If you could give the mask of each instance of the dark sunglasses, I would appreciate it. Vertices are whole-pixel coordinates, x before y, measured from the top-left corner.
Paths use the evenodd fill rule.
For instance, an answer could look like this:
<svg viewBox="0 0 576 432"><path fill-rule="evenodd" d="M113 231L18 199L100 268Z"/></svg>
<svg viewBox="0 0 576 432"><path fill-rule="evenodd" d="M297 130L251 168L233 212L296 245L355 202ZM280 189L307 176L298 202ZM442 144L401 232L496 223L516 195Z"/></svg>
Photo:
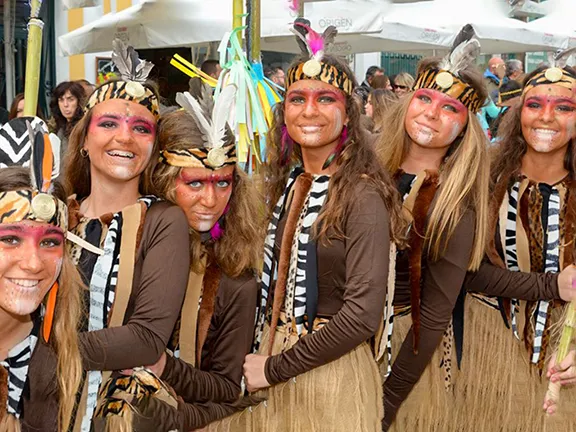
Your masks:
<svg viewBox="0 0 576 432"><path fill-rule="evenodd" d="M400 89L407 90L408 88L407 86L399 85L394 85L394 88L398 88Z"/></svg>

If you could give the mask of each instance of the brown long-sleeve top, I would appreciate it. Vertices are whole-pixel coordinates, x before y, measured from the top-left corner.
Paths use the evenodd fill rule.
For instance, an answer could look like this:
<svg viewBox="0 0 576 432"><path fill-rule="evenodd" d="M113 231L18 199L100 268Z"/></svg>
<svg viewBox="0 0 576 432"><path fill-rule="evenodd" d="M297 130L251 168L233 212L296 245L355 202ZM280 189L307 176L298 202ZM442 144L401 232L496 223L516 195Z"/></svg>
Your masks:
<svg viewBox="0 0 576 432"><path fill-rule="evenodd" d="M153 430L179 430L186 431L199 428L233 413L240 407L230 404L240 397L244 358L250 351L254 333L254 323L257 305L258 285L255 276L249 272L236 279L230 278L223 274L221 278L215 301L215 307L205 343L202 348L201 366L197 368L182 360L168 355L165 368L161 378L172 387L180 398L177 410L171 409L165 404L156 403L149 406L143 414L156 419Z"/></svg>
<svg viewBox="0 0 576 432"><path fill-rule="evenodd" d="M390 242L388 210L377 191L367 184L360 183L356 191L357 200L349 209L345 221L345 240L332 239L331 245L317 244L318 280L318 308L317 317L331 319L327 324L316 332L304 336L290 349L280 354L269 357L265 366L265 375L271 385L279 383L337 359L374 335L381 323L387 288L388 262ZM288 212L287 208L278 226L275 249L276 260L279 256L281 241Z"/></svg>
<svg viewBox="0 0 576 432"><path fill-rule="evenodd" d="M156 363L164 351L172 332L182 304L186 289L190 262L188 224L181 208L164 202L158 202L151 205L147 211L140 242L136 255L134 274L130 297L122 326L80 333L80 347L83 358L83 362L85 370L118 370Z"/></svg>
<svg viewBox="0 0 576 432"><path fill-rule="evenodd" d="M23 406L21 416L21 422L22 432L56 432L58 428L59 404L59 393L57 377L57 358L55 352L51 347L44 343L42 338L39 338L29 363L27 386L24 391L22 396Z"/></svg>

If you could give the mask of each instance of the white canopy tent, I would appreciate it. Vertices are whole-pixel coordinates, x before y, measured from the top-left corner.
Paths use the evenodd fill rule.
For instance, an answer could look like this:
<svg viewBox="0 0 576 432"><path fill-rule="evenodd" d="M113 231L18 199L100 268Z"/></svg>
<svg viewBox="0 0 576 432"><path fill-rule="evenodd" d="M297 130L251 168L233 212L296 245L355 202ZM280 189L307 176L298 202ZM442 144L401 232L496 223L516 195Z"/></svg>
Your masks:
<svg viewBox="0 0 576 432"><path fill-rule="evenodd" d="M471 24L474 28L482 46L482 52L486 54L553 50L557 48L558 41L550 38L545 32L528 27L526 23L519 20L508 17L509 9L507 2L500 0L436 0L405 4L395 5L393 12L386 16L384 31L375 37L396 39L400 36L405 40L409 40L414 34L418 35L418 31L424 31L432 37L436 37L443 46L449 47L460 28L467 24ZM447 44L445 34L452 34L451 39Z"/></svg>
<svg viewBox="0 0 576 432"><path fill-rule="evenodd" d="M132 6L118 13L108 14L97 20L59 37L59 43L62 54L66 56L84 53L107 51L111 49L113 39L117 37L138 49L163 48L192 45L221 40L225 33L232 30L232 0L144 0L143 2ZM273 34L280 28L285 27L290 20L290 12L284 0L264 0L262 4L262 36Z"/></svg>
<svg viewBox="0 0 576 432"><path fill-rule="evenodd" d="M576 2L573 0L549 0L549 14L530 23L527 26L532 29L546 33L550 39L553 39L555 44L562 48L570 48L576 46L576 26L575 22L576 12Z"/></svg>

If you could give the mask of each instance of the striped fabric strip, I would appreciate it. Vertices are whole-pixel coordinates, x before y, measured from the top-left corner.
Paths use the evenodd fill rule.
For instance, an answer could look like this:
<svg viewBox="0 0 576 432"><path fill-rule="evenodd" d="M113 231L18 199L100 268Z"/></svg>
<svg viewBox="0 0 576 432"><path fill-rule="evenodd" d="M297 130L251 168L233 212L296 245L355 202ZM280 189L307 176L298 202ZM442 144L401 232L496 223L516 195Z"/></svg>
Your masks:
<svg viewBox="0 0 576 432"><path fill-rule="evenodd" d="M546 241L546 249L545 272L560 272L560 267L559 255L560 239L559 219L560 211L560 198L559 191L554 187L548 201L548 221ZM538 301L535 314L535 335L533 343L533 352L531 360L535 365L539 362L542 348L542 339L546 326L548 316L548 312L551 302L545 301Z"/></svg>
<svg viewBox="0 0 576 432"><path fill-rule="evenodd" d="M508 269L512 271L520 271L518 263L516 244L516 225L518 202L518 197L520 182L516 182L512 187L509 194L508 211L507 216L505 236L505 261ZM519 310L520 302L516 299L512 299L510 312L511 318L511 323L514 336L518 339L520 339L517 326L517 313Z"/></svg>
<svg viewBox="0 0 576 432"><path fill-rule="evenodd" d="M33 328L29 336L19 343L9 351L6 359L0 363L1 366L5 368L8 373L8 395L6 405L7 412L20 419L22 408L22 396L27 380L30 361L38 340L38 337L41 325L41 317L43 313L34 320Z"/></svg>

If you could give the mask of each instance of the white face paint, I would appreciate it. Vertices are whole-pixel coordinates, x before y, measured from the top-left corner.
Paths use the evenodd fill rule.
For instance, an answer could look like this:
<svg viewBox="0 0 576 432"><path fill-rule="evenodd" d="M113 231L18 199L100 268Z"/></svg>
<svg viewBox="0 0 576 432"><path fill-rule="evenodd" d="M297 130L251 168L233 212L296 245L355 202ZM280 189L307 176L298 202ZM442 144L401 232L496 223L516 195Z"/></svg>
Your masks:
<svg viewBox="0 0 576 432"><path fill-rule="evenodd" d="M429 145L433 138L433 130L425 126L417 126L414 136L412 137L414 141L418 144L423 146L428 145Z"/></svg>
<svg viewBox="0 0 576 432"><path fill-rule="evenodd" d="M535 129L531 131L532 138L531 142L533 149L537 152L549 152L552 147L555 137L558 133L557 131L542 129Z"/></svg>

